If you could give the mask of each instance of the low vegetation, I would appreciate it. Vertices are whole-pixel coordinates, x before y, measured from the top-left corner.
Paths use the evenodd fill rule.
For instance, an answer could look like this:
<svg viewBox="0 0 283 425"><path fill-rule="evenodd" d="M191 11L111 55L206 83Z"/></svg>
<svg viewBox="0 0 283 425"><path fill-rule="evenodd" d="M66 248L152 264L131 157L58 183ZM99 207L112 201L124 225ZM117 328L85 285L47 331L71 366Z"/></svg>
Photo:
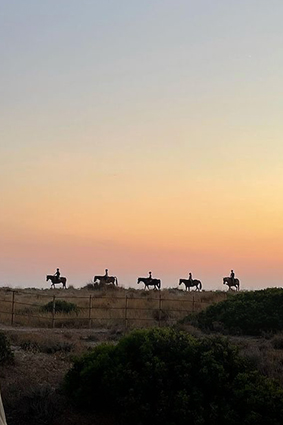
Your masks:
<svg viewBox="0 0 283 425"><path fill-rule="evenodd" d="M167 328L136 331L121 339L117 345L105 344L98 346L91 352L76 360L72 368L65 377L65 390L69 398L80 407L91 411L98 410L107 412L111 402L111 409L118 419L119 423L140 425L149 424L183 425L188 423L197 424L227 424L236 425L240 424L278 425L283 423L283 393L278 384L257 372L238 354L238 350L225 339L219 337L198 339L182 332Z"/></svg>
<svg viewBox="0 0 283 425"><path fill-rule="evenodd" d="M73 312L77 313L79 309L75 303L68 302L64 300L56 300L54 304L56 305L53 305L53 301L51 301L41 307L41 311L44 312L48 312L52 313L53 311L53 307L55 307L55 312L58 313L64 313L68 314Z"/></svg>
<svg viewBox="0 0 283 425"><path fill-rule="evenodd" d="M5 334L1 332L0 335L0 365L4 364L5 363L12 363L14 358L14 355L11 349L11 347L10 342Z"/></svg>
<svg viewBox="0 0 283 425"><path fill-rule="evenodd" d="M9 425L73 425L80 423L87 425L149 424L184 425L190 423L194 425L279 424L283 423L283 368L282 289L274 289L242 293L193 292L187 293L176 288L161 291L125 290L120 287L114 292L108 287L97 291L79 290L23 290L12 293L4 288L0 292L7 314L0 317L5 330L0 337L1 390ZM132 327L143 327L156 325L160 327L146 330L135 331L127 336L122 335ZM12 294L15 298L14 327L10 327ZM52 315L54 294L57 301L64 301L62 309L56 304L56 317ZM90 300L92 307L92 322L88 321ZM126 329L125 313L126 297L128 302L127 325ZM55 319L55 329L39 329L50 325ZM190 311L196 312L180 321ZM215 336L215 331L225 337ZM46 312L41 309L49 304ZM175 328L164 328L170 324ZM69 311L69 304L75 306ZM182 309L182 315L175 312ZM162 302L158 301L161 293Z"/></svg>
<svg viewBox="0 0 283 425"><path fill-rule="evenodd" d="M160 291L126 288L109 285L96 285L94 290L94 284L89 284L90 290L86 288L62 290L58 289L22 289L12 291L8 288L0 288L0 300L1 306L0 323L7 325L13 324L17 326L40 327L45 328L50 327L63 328L105 328L114 329L118 327L137 328L154 326L161 323L168 326L181 319L191 311L200 311L212 303L226 299L228 293L208 291L198 292L193 291L187 292L177 288L165 289ZM53 314L54 300L55 302L55 316Z"/></svg>
<svg viewBox="0 0 283 425"><path fill-rule="evenodd" d="M217 331L222 331L232 334L238 334L258 336L267 333L275 333L283 330L283 289L275 288L271 288L258 291L245 292L231 296L226 300L210 306L208 308L194 316L190 315L184 321L189 321L199 326L202 330Z"/></svg>

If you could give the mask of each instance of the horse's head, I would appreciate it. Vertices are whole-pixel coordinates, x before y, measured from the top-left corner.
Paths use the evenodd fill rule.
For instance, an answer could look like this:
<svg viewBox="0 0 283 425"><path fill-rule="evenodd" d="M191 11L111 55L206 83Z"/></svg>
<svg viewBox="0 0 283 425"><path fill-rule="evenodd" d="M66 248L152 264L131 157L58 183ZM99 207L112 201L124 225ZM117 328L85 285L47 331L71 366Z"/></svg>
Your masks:
<svg viewBox="0 0 283 425"><path fill-rule="evenodd" d="M224 277L223 280L223 284L226 284L228 281L228 277Z"/></svg>
<svg viewBox="0 0 283 425"><path fill-rule="evenodd" d="M137 280L137 284L140 284L138 283L143 282L143 278L139 277Z"/></svg>
<svg viewBox="0 0 283 425"><path fill-rule="evenodd" d="M183 282L183 279L179 279L179 284L180 286Z"/></svg>
<svg viewBox="0 0 283 425"><path fill-rule="evenodd" d="M46 281L48 281L50 279L50 275L47 275L46 277Z"/></svg>

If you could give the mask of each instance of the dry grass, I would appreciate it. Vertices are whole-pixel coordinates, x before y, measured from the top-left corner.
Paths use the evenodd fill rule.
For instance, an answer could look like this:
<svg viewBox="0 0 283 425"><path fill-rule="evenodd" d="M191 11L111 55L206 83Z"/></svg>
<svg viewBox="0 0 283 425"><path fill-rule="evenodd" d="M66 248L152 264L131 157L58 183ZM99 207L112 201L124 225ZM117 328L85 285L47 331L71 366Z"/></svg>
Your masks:
<svg viewBox="0 0 283 425"><path fill-rule="evenodd" d="M14 308L13 325L17 326L40 327L48 328L53 327L59 328L63 327L78 328L105 327L115 328L124 327L132 328L161 325L169 325L176 322L192 312L200 311L215 302L221 301L227 297L226 292L187 292L177 289L165 289L161 291L149 291L119 288L109 286L99 290L77 289L72 288L65 291L61 289L48 289L44 290L34 289L26 289L13 291L9 288L0 288L0 322L4 324L11 324L12 314L12 302L14 298ZM64 300L77 305L79 311L71 313L58 313L54 315L42 311L42 306L52 301L54 296L56 300Z"/></svg>
<svg viewBox="0 0 283 425"><path fill-rule="evenodd" d="M13 351L15 355L15 364L2 366L0 369L1 391L9 425L46 425L50 424L73 425L79 423L78 413L73 411L72 407L68 404L61 392L60 387L64 376L71 366L73 357L81 354L98 344L116 338L114 332L103 330L99 331L95 330L63 329L46 329L43 333L41 329L32 330L24 328L15 329L7 326L5 332L11 342ZM87 418L82 413L80 420L86 425L92 425L113 424L109 418Z"/></svg>

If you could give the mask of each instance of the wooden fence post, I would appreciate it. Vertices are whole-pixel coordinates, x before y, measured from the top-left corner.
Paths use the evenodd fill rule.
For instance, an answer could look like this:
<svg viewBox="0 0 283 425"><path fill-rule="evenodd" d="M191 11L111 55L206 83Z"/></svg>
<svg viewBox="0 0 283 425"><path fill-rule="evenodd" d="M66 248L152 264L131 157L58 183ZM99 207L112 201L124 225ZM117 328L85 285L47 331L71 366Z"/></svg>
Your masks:
<svg viewBox="0 0 283 425"><path fill-rule="evenodd" d="M161 324L161 309L162 305L161 292L159 294L158 311L159 309L158 314L158 325L160 328Z"/></svg>
<svg viewBox="0 0 283 425"><path fill-rule="evenodd" d="M12 291L12 300L11 315L11 324L13 327L14 323L15 309L15 291Z"/></svg>
<svg viewBox="0 0 283 425"><path fill-rule="evenodd" d="M89 327L91 330L92 324L92 295L90 295L89 300Z"/></svg>
<svg viewBox="0 0 283 425"><path fill-rule="evenodd" d="M52 316L52 328L54 328L55 324L55 319L56 307L55 298L55 294L53 297L53 301Z"/></svg>
<svg viewBox="0 0 283 425"><path fill-rule="evenodd" d="M126 294L125 303L125 327L127 331L128 328L128 297Z"/></svg>

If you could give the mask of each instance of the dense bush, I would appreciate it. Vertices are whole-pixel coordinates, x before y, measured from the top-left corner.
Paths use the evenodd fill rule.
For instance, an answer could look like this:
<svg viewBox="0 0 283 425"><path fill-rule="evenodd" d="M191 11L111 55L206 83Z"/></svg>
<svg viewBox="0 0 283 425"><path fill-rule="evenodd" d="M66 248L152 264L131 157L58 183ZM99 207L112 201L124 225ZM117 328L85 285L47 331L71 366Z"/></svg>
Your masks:
<svg viewBox="0 0 283 425"><path fill-rule="evenodd" d="M11 349L10 343L8 339L4 333L0 332L0 364L8 363L13 361L14 357L14 355Z"/></svg>
<svg viewBox="0 0 283 425"><path fill-rule="evenodd" d="M276 288L270 288L265 290L246 292L231 296L226 300L208 307L208 308L195 316L196 324L203 329L216 330L219 328L219 324L230 333L234 333L252 335L259 335L266 332L275 332L283 330L283 290Z"/></svg>
<svg viewBox="0 0 283 425"><path fill-rule="evenodd" d="M239 356L236 348L229 345L227 340L217 337L199 340L182 332L178 332L171 329L156 329L150 330L136 331L125 337L116 345L99 345L91 352L76 360L73 367L65 377L65 391L72 401L82 408L92 410L111 411L116 415L120 423L140 425L160 424L173 425L227 425L252 425L278 425L283 423L283 392L276 383L262 376L258 372L251 370L247 363Z"/></svg>
<svg viewBox="0 0 283 425"><path fill-rule="evenodd" d="M29 340L28 340L21 342L20 347L25 351L38 352L42 352L48 354L54 354L58 352L66 353L70 353L74 348L74 344L67 342L63 341L59 341L47 340L39 343L35 341Z"/></svg>
<svg viewBox="0 0 283 425"><path fill-rule="evenodd" d="M77 313L79 309L78 308L76 304L68 302L64 300L56 300L55 303L55 312L58 313L68 313L66 314L73 312ZM40 308L44 312L53 312L53 301L51 301Z"/></svg>

